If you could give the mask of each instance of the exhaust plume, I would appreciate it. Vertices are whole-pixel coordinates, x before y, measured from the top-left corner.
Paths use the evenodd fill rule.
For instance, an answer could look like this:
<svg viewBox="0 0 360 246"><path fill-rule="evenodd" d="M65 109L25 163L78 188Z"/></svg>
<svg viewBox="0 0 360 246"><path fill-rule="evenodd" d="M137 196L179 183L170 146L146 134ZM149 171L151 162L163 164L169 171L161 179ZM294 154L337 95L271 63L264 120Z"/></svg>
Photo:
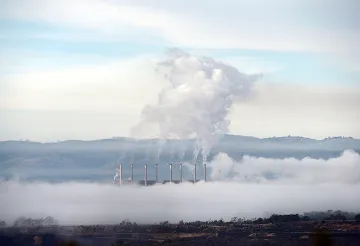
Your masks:
<svg viewBox="0 0 360 246"><path fill-rule="evenodd" d="M119 175L116 171L116 175L115 173L113 180L114 179L115 182L118 176L119 178Z"/></svg>
<svg viewBox="0 0 360 246"><path fill-rule="evenodd" d="M142 118L137 127L142 127L149 123L157 125L160 131L160 136L164 138L190 138L195 137L196 141L196 147L194 150L194 162L201 152L203 164L205 162L209 153L211 148L222 135L228 131L229 123L228 114L233 104L247 98L251 95L253 84L259 77L258 75L248 75L240 72L234 67L211 58L201 57L196 57L177 49L170 49L166 55L166 59L156 65L156 71L162 74L168 83L166 87L162 89L158 96L157 104L147 105L142 109Z"/></svg>

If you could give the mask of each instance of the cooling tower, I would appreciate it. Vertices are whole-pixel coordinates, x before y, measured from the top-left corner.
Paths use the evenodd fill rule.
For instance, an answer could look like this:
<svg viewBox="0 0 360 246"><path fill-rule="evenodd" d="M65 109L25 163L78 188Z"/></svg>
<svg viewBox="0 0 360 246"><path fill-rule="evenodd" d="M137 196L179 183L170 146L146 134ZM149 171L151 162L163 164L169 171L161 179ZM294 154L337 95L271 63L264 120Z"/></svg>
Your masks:
<svg viewBox="0 0 360 246"><path fill-rule="evenodd" d="M122 185L122 164L119 164L119 185Z"/></svg>

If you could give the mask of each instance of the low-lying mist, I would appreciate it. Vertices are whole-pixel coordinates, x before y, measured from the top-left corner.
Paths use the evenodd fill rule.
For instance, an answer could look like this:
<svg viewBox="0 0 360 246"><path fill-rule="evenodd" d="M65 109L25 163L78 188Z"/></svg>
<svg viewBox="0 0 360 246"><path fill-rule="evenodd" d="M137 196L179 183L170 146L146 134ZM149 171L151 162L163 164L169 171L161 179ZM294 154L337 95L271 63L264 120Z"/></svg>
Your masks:
<svg viewBox="0 0 360 246"><path fill-rule="evenodd" d="M360 156L352 151L345 151L340 157L327 160L306 158L301 160L291 158L287 159L270 159L245 156L241 162L234 161L224 154L218 155L209 165L209 173L214 182L207 182L157 185L146 187L107 184L70 182L54 184L39 182L28 183L13 180L1 183L0 188L0 220L4 220L10 224L20 216L36 218L50 216L54 217L60 224L108 224L117 223L127 219L140 223L153 223L163 221L177 222L181 220L187 221L217 219L229 220L232 216L249 218L260 217L275 213L283 214L294 213L302 213L310 211L339 210L354 212L360 212Z"/></svg>
<svg viewBox="0 0 360 246"><path fill-rule="evenodd" d="M245 182L288 183L308 184L325 183L346 183L353 184L360 183L360 155L352 150L345 150L339 157L327 159L315 159L307 157L302 159L290 158L281 159L265 158L261 158L250 156L244 156L239 162L232 159L226 154L222 153L218 154L209 165L211 169L210 179L215 180Z"/></svg>
<svg viewBox="0 0 360 246"><path fill-rule="evenodd" d="M213 182L207 182L158 185L146 187L130 186L125 185L121 187L111 184L70 182L54 184L39 182L28 183L13 180L1 183L0 188L0 219L11 223L21 216L36 218L50 216L56 218L60 224L106 224L117 223L127 219L140 223L150 223L164 221L176 222L182 220L187 221L217 219L229 220L233 216L249 218L259 217L273 213L301 213L311 211L338 210L353 212L359 212L360 196L360 155L350 150L345 152L339 157L326 160L306 158L299 160L293 158L283 159L271 159L246 156L239 162L234 161L225 154L219 154L209 165L209 172Z"/></svg>
<svg viewBox="0 0 360 246"><path fill-rule="evenodd" d="M10 224L16 219L21 216L36 218L51 216L57 219L60 224L108 224L117 223L127 219L140 223L150 223L164 221L177 222L181 220L187 221L217 219L229 220L233 216L249 218L258 217L274 213L284 214L293 213L301 213L311 211L340 210L358 213L360 201L360 185L338 184L297 185L240 183L220 182L196 183L198 184L185 183L178 185L169 184L146 187L120 187L112 185L83 183L63 183L59 184L37 183L20 183L11 181L2 184L0 194L0 218Z"/></svg>

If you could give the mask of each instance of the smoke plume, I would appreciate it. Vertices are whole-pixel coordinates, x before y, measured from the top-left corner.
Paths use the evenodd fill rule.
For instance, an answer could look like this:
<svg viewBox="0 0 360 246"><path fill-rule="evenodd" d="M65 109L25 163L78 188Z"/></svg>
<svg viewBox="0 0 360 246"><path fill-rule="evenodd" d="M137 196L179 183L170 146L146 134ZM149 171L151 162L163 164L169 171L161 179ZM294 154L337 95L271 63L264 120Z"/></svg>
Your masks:
<svg viewBox="0 0 360 246"><path fill-rule="evenodd" d="M166 87L161 90L156 104L145 106L142 111L142 117L141 121L137 127L142 127L148 124L156 124L159 128L161 137L166 138L186 138L195 137L197 141L194 151L194 158L197 159L198 154L201 153L205 162L211 148L214 144L224 133L228 132L229 123L228 114L233 104L247 98L251 95L253 84L258 78L258 75L248 75L240 72L234 67L211 58L201 57L196 57L177 49L170 49L165 60L157 64L156 68L158 72L162 74L168 83Z"/></svg>

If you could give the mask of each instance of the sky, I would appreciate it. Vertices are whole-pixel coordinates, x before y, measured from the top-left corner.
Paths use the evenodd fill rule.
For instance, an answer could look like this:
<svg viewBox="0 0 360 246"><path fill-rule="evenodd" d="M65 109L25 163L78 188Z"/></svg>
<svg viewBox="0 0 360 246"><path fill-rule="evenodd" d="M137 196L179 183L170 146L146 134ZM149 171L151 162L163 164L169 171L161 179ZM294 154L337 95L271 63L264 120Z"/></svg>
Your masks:
<svg viewBox="0 0 360 246"><path fill-rule="evenodd" d="M272 0L206 0L158 1L135 0L0 0L0 140L28 139L36 141L52 141L70 139L96 139L117 136L130 136L131 130L138 122L144 106L155 102L166 81L156 73L154 64L168 48L176 47L196 56L206 56L228 63L245 73L263 73L263 78L255 83L255 95L249 100L234 104L230 113L230 133L260 137L285 136L289 135L310 137L320 139L330 136L349 136L360 138L358 123L360 112L360 2L356 0Z"/></svg>

